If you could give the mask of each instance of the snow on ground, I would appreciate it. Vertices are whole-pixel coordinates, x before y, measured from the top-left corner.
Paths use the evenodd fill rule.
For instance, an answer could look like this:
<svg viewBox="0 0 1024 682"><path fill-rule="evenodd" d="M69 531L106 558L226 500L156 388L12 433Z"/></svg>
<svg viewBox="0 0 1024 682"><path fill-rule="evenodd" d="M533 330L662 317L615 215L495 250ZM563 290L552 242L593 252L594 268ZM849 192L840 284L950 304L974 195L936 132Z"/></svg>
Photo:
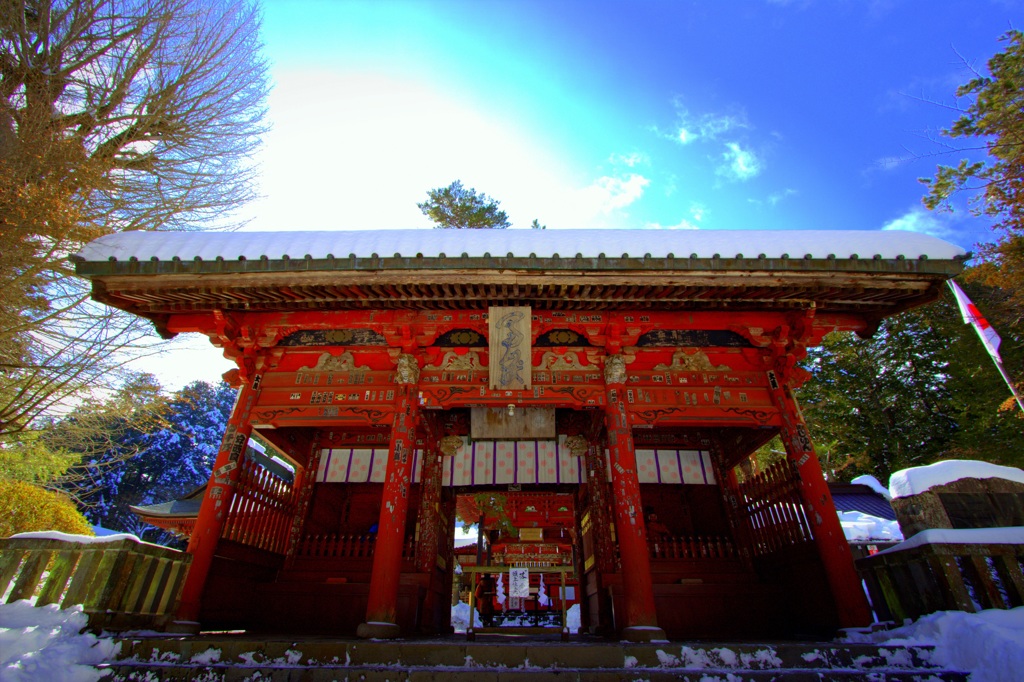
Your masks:
<svg viewBox="0 0 1024 682"><path fill-rule="evenodd" d="M468 604L461 601L451 608L451 623L456 633L465 633L468 627L470 615L470 609ZM576 634L579 630L581 624L580 605L575 604L566 611L566 624L571 634ZM528 617L523 617L521 621L513 618L505 619L501 625L507 627L520 626L529 626L533 624ZM481 619L478 611L474 608L474 627L480 627Z"/></svg>
<svg viewBox="0 0 1024 682"><path fill-rule="evenodd" d="M838 515L846 539L851 542L857 541L861 542L872 541L899 541L904 539L897 521L884 519L861 512L853 511L844 512L839 510Z"/></svg>
<svg viewBox="0 0 1024 682"><path fill-rule="evenodd" d="M986 610L976 614L954 611L935 612L899 629L869 633L851 633L845 641L882 643L896 645L932 645L936 647L933 662L948 668L971 672L970 682L1017 682L1024 667L1024 606L1009 610Z"/></svg>
<svg viewBox="0 0 1024 682"><path fill-rule="evenodd" d="M984 479L989 478L999 478L1024 483L1024 471L1018 468L1002 466L980 461L964 460L951 460L934 463L930 465L905 469L894 473L890 478L889 489L892 498L906 497L922 493L933 487L950 483L957 480L968 478Z"/></svg>
<svg viewBox="0 0 1024 682"><path fill-rule="evenodd" d="M92 666L115 658L118 644L83 631L87 619L80 606L62 611L55 606L35 607L26 601L0 605L0 677L6 682L96 682L104 674ZM975 614L952 611L934 613L898 629L875 632L850 631L844 641L850 643L870 643L896 645L930 645L936 647L932 662L946 668L971 672L970 682L1015 682L1024 668L1024 606L1011 610L988 610ZM664 660L663 665L673 667L741 666L750 669L778 667L768 648L747 661L753 654L734 651L725 647L713 650L715 660L696 660L694 651L684 646L678 660ZM469 616L469 606L461 602L452 608L452 623L464 632ZM571 632L579 629L580 606L574 605L567 614Z"/></svg>
<svg viewBox="0 0 1024 682"><path fill-rule="evenodd" d="M891 496L888 489L881 484L875 476L867 475L861 475L851 480L851 484L858 484L868 486L875 492L882 496L887 500L891 500Z"/></svg>
<svg viewBox="0 0 1024 682"><path fill-rule="evenodd" d="M55 605L36 607L25 599L13 603L0 605L0 679L8 682L95 682L105 674L92 666L114 658L120 646L111 640L99 638L90 633L80 634L87 624L87 618L80 605L63 611Z"/></svg>

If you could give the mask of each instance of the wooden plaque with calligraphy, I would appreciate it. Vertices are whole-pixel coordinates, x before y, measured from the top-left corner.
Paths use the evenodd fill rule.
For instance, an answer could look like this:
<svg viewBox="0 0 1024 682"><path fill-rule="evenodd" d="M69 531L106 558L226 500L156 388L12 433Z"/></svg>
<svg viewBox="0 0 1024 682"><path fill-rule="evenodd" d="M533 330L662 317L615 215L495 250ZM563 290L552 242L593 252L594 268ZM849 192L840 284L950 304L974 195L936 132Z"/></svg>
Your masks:
<svg viewBox="0 0 1024 682"><path fill-rule="evenodd" d="M531 308L527 306L491 306L489 310L488 320L489 328L489 387L493 390L528 390L532 388L531 377Z"/></svg>

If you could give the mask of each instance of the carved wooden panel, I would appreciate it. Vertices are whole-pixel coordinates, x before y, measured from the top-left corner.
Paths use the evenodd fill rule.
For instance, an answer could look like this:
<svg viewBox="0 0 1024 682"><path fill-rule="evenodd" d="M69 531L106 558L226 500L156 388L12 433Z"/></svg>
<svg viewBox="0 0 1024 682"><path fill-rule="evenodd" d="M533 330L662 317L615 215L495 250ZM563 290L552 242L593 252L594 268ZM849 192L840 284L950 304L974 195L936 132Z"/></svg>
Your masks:
<svg viewBox="0 0 1024 682"><path fill-rule="evenodd" d="M510 415L507 408L474 407L471 411L471 434L473 440L540 440L556 438L555 419L555 408L529 408L515 407Z"/></svg>
<svg viewBox="0 0 1024 682"><path fill-rule="evenodd" d="M491 306L489 310L488 318L489 328L489 363L490 367L489 386L492 390L527 390L531 388L531 309L527 306Z"/></svg>

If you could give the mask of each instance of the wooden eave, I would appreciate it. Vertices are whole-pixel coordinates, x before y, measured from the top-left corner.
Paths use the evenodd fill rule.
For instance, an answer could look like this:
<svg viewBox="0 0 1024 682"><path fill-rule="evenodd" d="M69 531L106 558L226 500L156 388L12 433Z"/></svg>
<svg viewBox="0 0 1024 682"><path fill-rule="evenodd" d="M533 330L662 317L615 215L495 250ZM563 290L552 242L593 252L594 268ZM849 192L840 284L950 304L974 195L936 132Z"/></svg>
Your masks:
<svg viewBox="0 0 1024 682"><path fill-rule="evenodd" d="M78 261L77 273L92 280L95 299L154 320L175 314L209 311L250 311L485 308L490 305L517 304L548 310L786 310L814 306L825 312L859 313L878 318L935 299L939 285L962 270L962 261L917 259L665 258L506 258L370 258L237 261Z"/></svg>

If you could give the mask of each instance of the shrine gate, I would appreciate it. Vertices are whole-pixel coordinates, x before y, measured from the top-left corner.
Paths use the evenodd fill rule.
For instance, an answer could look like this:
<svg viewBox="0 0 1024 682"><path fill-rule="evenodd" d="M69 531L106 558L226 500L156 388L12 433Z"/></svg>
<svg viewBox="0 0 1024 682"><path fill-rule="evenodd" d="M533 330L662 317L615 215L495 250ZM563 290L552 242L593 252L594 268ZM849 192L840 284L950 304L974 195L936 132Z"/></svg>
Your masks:
<svg viewBox="0 0 1024 682"><path fill-rule="evenodd" d="M384 636L447 632L453 580L453 532L457 495L489 490L548 529L491 538L509 564L517 551L572 565L585 629L635 640L690 637L793 637L868 624L870 613L794 392L809 376L797 364L830 331L872 335L884 317L936 299L944 281L962 270L962 249L916 233L567 230L397 230L372 232L192 233L123 233L100 238L74 257L78 274L91 280L94 299L150 319L162 336L202 332L238 366L225 377L240 389L208 486L191 519L191 564L178 617L209 627ZM787 461L755 476L737 476L737 466L778 433L786 447ZM290 462L292 474L277 473L247 447L254 430ZM558 548L545 551L556 530Z"/></svg>

